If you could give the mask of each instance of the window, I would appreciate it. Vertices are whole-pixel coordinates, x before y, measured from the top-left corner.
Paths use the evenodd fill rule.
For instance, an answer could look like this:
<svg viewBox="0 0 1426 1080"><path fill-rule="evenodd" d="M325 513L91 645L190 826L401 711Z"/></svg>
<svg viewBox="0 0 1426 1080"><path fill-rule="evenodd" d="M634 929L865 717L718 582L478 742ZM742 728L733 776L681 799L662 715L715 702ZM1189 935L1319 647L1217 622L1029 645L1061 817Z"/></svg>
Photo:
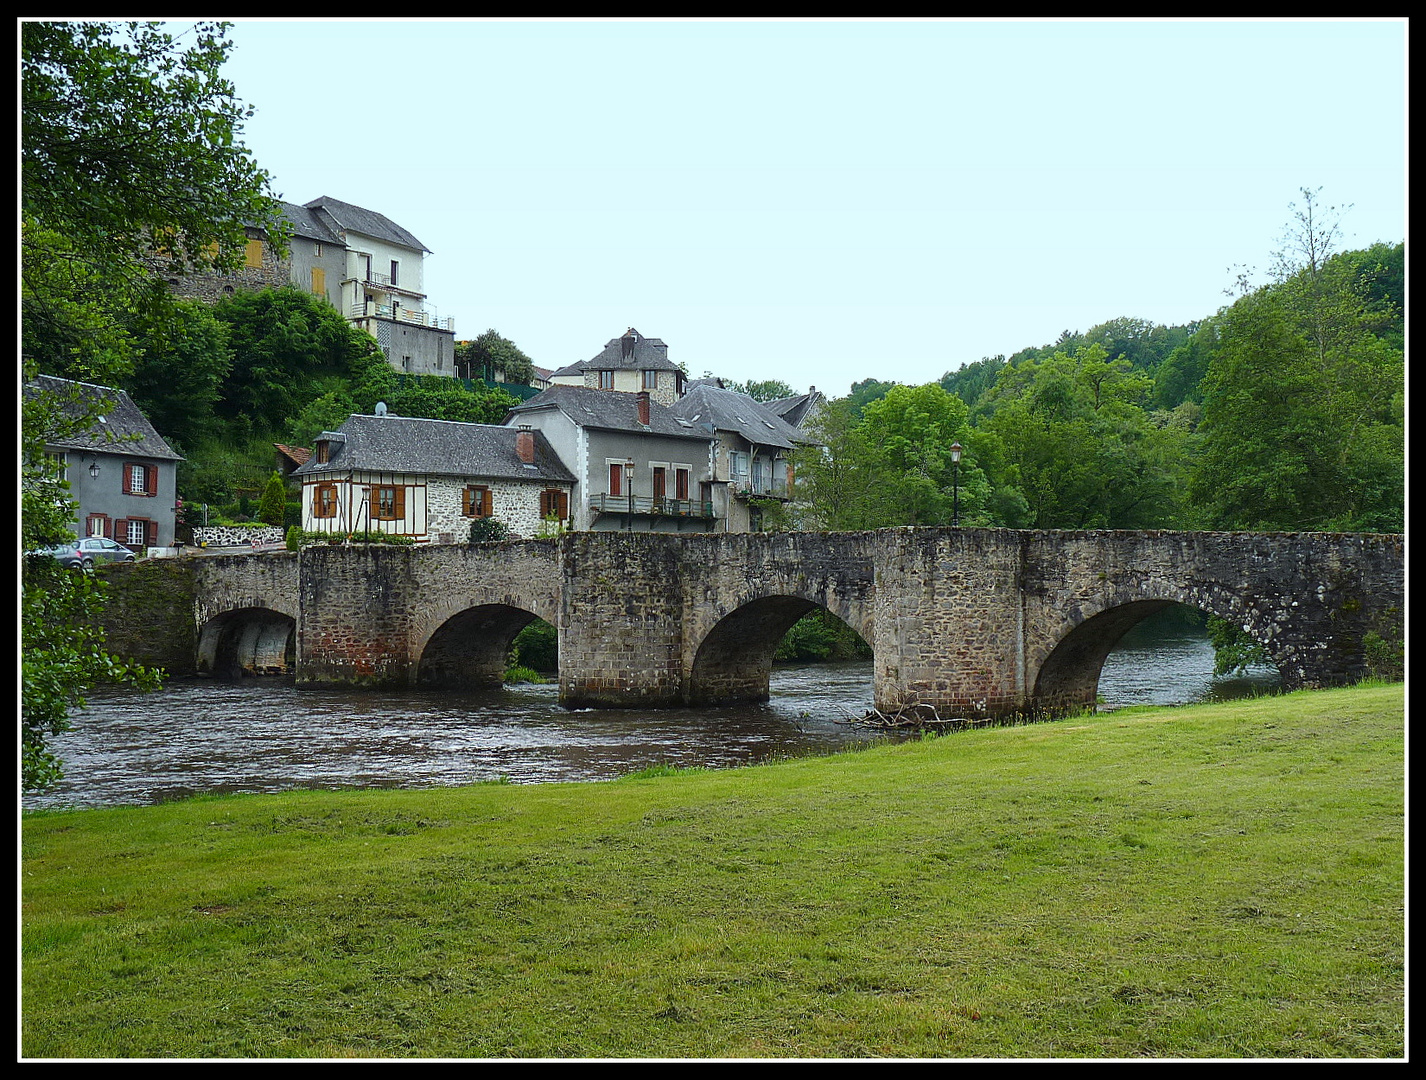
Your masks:
<svg viewBox="0 0 1426 1080"><path fill-rule="evenodd" d="M330 440L322 439L316 442L315 449L316 461L320 464L324 464L330 462Z"/></svg>
<svg viewBox="0 0 1426 1080"><path fill-rule="evenodd" d="M130 519L125 522L125 543L132 548L144 547L148 541L150 531L149 526L155 524L143 519Z"/></svg>
<svg viewBox="0 0 1426 1080"><path fill-rule="evenodd" d="M485 486L474 485L465 487L463 495L463 514L468 517L483 518L492 516L492 494L489 488Z"/></svg>
<svg viewBox="0 0 1426 1080"><path fill-rule="evenodd" d="M652 390L657 388L658 382L658 370L643 370L642 388L645 390Z"/></svg>
<svg viewBox="0 0 1426 1080"><path fill-rule="evenodd" d="M686 501L689 497L689 488L690 470L685 467L675 467L675 498L681 501Z"/></svg>
<svg viewBox="0 0 1426 1080"><path fill-rule="evenodd" d="M624 465L620 463L610 463L609 467L608 495L613 496L619 496L623 494Z"/></svg>
<svg viewBox="0 0 1426 1080"><path fill-rule="evenodd" d="M246 268L259 269L263 268L263 245L261 240L250 240L246 241L245 262Z"/></svg>
<svg viewBox="0 0 1426 1080"><path fill-rule="evenodd" d="M331 518L336 516L337 506L337 492L335 484L325 483L316 485L313 497L313 516L317 518Z"/></svg>
<svg viewBox="0 0 1426 1080"><path fill-rule="evenodd" d="M655 500L662 501L666 496L666 477L667 469L663 466L652 466L653 496Z"/></svg>
<svg viewBox="0 0 1426 1080"><path fill-rule="evenodd" d="M324 297L326 291L325 282L325 269L318 267L311 268L311 293Z"/></svg>
<svg viewBox="0 0 1426 1080"><path fill-rule="evenodd" d="M157 466L136 462L125 462L121 471L123 493L131 495L152 496L157 495Z"/></svg>
<svg viewBox="0 0 1426 1080"><path fill-rule="evenodd" d="M375 519L385 521L394 521L404 518L404 487L396 486L378 486L374 489L375 497Z"/></svg>
<svg viewBox="0 0 1426 1080"><path fill-rule="evenodd" d="M108 535L108 515L94 514L87 517L85 532L88 537L104 537Z"/></svg>
<svg viewBox="0 0 1426 1080"><path fill-rule="evenodd" d="M598 372L599 378L599 388L606 390L614 390L614 374L613 370L602 370Z"/></svg>
<svg viewBox="0 0 1426 1080"><path fill-rule="evenodd" d="M561 521L568 520L568 491L556 489L550 489L541 493L540 512L542 518L549 518L554 517Z"/></svg>
<svg viewBox="0 0 1426 1080"><path fill-rule="evenodd" d="M399 261L394 259L390 261L390 284L396 287L399 283Z"/></svg>

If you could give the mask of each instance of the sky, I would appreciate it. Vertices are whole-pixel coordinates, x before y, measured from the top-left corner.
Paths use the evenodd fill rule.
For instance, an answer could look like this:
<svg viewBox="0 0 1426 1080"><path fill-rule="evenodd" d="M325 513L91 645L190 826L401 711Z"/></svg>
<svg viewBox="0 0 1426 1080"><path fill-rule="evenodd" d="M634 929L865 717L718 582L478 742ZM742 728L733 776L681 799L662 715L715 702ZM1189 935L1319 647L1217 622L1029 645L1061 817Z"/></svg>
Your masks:
<svg viewBox="0 0 1426 1080"><path fill-rule="evenodd" d="M1123 316L1174 326L1214 314L1242 266L1261 284L1304 187L1341 207L1344 249L1406 239L1406 20L1247 21L675 20L235 20L226 74L255 111L241 137L289 203L328 196L383 213L424 242L427 309L454 320L458 340L493 328L546 368L590 358L629 327L662 340L690 373L742 381L773 379L840 397L865 378L920 385L985 356L1006 355Z"/></svg>

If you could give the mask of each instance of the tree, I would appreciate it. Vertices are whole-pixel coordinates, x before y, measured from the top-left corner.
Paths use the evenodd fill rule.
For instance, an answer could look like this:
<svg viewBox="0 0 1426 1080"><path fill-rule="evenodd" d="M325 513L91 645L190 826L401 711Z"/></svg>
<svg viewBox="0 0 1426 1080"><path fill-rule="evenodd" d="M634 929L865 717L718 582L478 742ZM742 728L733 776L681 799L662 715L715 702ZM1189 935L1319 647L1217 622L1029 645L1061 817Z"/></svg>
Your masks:
<svg viewBox="0 0 1426 1080"><path fill-rule="evenodd" d="M1218 340L1203 382L1202 449L1189 491L1212 528L1397 531L1404 529L1404 341L1384 259L1390 249L1371 254L1334 252L1341 213L1322 206L1317 192L1304 190L1277 258L1274 282L1241 296L1219 316Z"/></svg>
<svg viewBox="0 0 1426 1080"><path fill-rule="evenodd" d="M726 388L735 392L744 394L758 402L771 402L795 396L795 392L790 385L780 379L769 379L765 380L750 380L746 382L729 381L725 383Z"/></svg>
<svg viewBox="0 0 1426 1080"><path fill-rule="evenodd" d="M155 24L28 22L21 25L21 357L25 375L41 371L113 386L124 384L142 347L134 334L156 331L175 311L161 282L148 271L153 262L175 267L228 267L241 258L246 224L264 228L280 242L277 205L268 195L268 178L236 139L247 113L218 71L230 47L223 24L198 24L185 47ZM64 728L89 687L106 679L152 686L154 676L107 653L99 627L103 585L89 576L64 572L47 556L25 556L22 568L21 623L22 671L22 783L28 791L48 785L60 774L48 740ZM23 397L21 437L21 545L25 552L72 537L74 505L44 452L45 441L90 427L93 411L67 409L49 392Z"/></svg>
<svg viewBox="0 0 1426 1080"><path fill-rule="evenodd" d="M257 512L257 519L266 524L279 526L283 524L287 499L286 485L281 474L274 470L264 485Z"/></svg>
<svg viewBox="0 0 1426 1080"><path fill-rule="evenodd" d="M497 372L504 375L503 382L530 386L535 374L533 361L511 341L491 327L472 341L458 343L455 352L456 370L465 372L467 378L482 378L493 382Z"/></svg>

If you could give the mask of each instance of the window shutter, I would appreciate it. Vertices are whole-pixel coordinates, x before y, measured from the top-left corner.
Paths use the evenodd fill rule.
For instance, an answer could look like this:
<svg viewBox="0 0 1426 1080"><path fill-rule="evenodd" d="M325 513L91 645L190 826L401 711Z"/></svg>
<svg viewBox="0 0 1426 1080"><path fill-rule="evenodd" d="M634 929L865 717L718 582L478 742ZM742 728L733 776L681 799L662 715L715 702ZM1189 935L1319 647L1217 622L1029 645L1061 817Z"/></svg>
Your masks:
<svg viewBox="0 0 1426 1080"><path fill-rule="evenodd" d="M145 489L147 494L152 496L158 494L158 467L155 465L150 465L146 467L145 481Z"/></svg>
<svg viewBox="0 0 1426 1080"><path fill-rule="evenodd" d="M564 520L568 518L568 492L561 490L555 493L556 495L559 519Z"/></svg>
<svg viewBox="0 0 1426 1080"><path fill-rule="evenodd" d="M147 537L146 542L148 546L156 546L158 542L158 522L155 520L149 520L146 529Z"/></svg>
<svg viewBox="0 0 1426 1080"><path fill-rule="evenodd" d="M550 505L552 492L543 490L540 494L540 515L542 519L550 516L551 512Z"/></svg>
<svg viewBox="0 0 1426 1080"><path fill-rule="evenodd" d="M405 495L406 489L402 486L396 486L394 494L394 507L393 511L394 519L402 521L405 517Z"/></svg>
<svg viewBox="0 0 1426 1080"><path fill-rule="evenodd" d="M318 295L325 295L325 269L318 267L311 268L311 293Z"/></svg>
<svg viewBox="0 0 1426 1080"><path fill-rule="evenodd" d="M481 489L482 511L483 516L488 517L492 516L493 510L493 499L491 490L488 488Z"/></svg>
<svg viewBox="0 0 1426 1080"><path fill-rule="evenodd" d="M128 531L128 519L116 519L113 524L113 533L111 538L121 543L126 543Z"/></svg>

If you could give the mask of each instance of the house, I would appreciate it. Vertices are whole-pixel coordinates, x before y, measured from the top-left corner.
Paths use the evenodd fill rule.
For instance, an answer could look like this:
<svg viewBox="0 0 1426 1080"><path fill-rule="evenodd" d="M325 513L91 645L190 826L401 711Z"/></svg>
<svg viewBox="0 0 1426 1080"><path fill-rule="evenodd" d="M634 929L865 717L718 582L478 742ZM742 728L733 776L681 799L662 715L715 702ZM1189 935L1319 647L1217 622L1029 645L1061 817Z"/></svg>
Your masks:
<svg viewBox="0 0 1426 1080"><path fill-rule="evenodd" d="M412 374L455 374L455 332L452 318L440 319L427 311L423 280L424 259L430 250L411 233L380 213L325 196L301 205L282 202L279 208L290 233L287 255L280 256L263 230L248 226L244 265L233 272L166 275L168 286L176 295L212 302L241 290L290 286L324 297L350 322L372 334L392 367Z"/></svg>
<svg viewBox="0 0 1426 1080"><path fill-rule="evenodd" d="M654 401L650 391L627 392L580 385L554 385L511 410L505 424L529 426L544 437L574 475L570 522L576 530L629 530L666 532L723 531L727 520L716 513L712 466L712 434L676 417L672 408Z"/></svg>
<svg viewBox="0 0 1426 1080"><path fill-rule="evenodd" d="M409 536L419 542L459 543L468 540L471 522L492 517L504 522L512 539L535 537L552 517L566 523L571 514L574 478L539 431L502 426L382 415L351 415L338 430L320 433L310 459L291 474L302 483L302 529L339 535L371 530Z"/></svg>
<svg viewBox="0 0 1426 1080"><path fill-rule="evenodd" d="M744 394L724 389L717 380L696 380L670 411L676 420L712 437L713 444L710 486L714 496L715 515L723 522L723 532L757 531L762 527L761 499L771 499L786 503L792 498L794 474L791 456L796 449L813 441L771 409Z"/></svg>
<svg viewBox="0 0 1426 1080"><path fill-rule="evenodd" d="M429 249L411 233L379 213L325 196L302 205L312 216L340 240L345 250L345 266L335 306L354 324L370 332L393 367L404 373L454 375L454 322L449 318L441 320L427 312L423 278L424 258ZM294 270L298 263L294 248Z"/></svg>
<svg viewBox="0 0 1426 1080"><path fill-rule="evenodd" d="M819 413L825 398L814 386L810 386L807 394L797 395L764 403L764 407L775 413L793 427L805 432Z"/></svg>
<svg viewBox="0 0 1426 1080"><path fill-rule="evenodd" d="M629 393L647 392L652 402L669 407L684 393L686 377L682 369L668 359L668 347L661 339L645 337L632 327L621 337L610 340L602 351L592 358L556 370L549 377L550 386L578 386Z"/></svg>
<svg viewBox="0 0 1426 1080"><path fill-rule="evenodd" d="M95 417L89 429L47 440L46 451L70 486L70 493L79 505L73 527L79 536L106 537L135 550L173 544L177 506L176 465L183 460L164 440L123 390L39 375L24 385L25 394L50 394L61 417Z"/></svg>

